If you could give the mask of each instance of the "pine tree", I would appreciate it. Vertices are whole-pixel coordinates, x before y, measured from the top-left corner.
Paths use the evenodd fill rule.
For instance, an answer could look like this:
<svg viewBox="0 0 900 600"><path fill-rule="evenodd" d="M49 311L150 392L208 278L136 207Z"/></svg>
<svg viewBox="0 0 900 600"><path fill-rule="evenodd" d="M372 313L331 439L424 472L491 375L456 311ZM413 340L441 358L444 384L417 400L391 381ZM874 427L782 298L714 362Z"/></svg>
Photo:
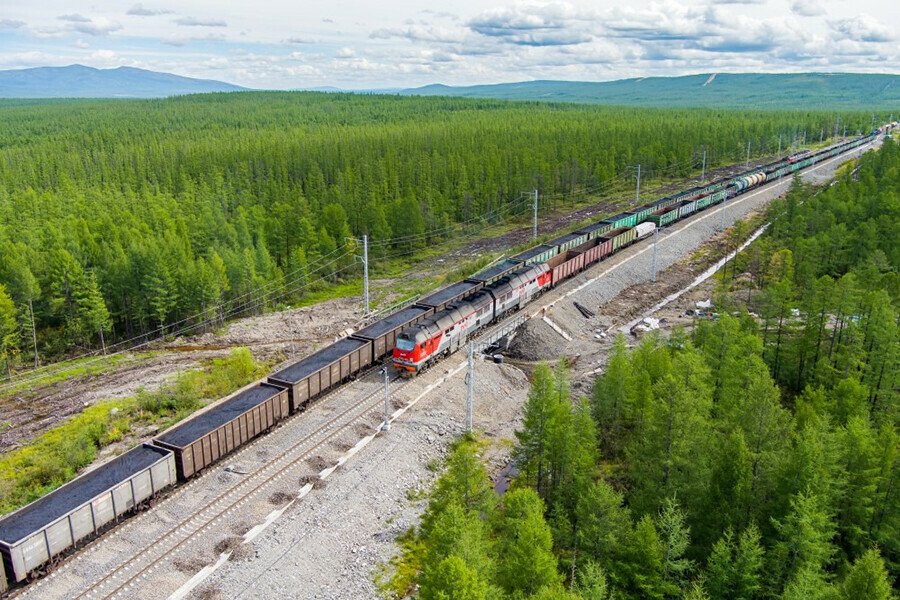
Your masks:
<svg viewBox="0 0 900 600"><path fill-rule="evenodd" d="M694 562L684 557L691 543L689 527L685 524L685 516L674 498L667 498L656 520L657 529L663 552L663 580L666 585L666 597L679 597L686 589L690 574L694 567Z"/></svg>
<svg viewBox="0 0 900 600"><path fill-rule="evenodd" d="M779 582L789 582L800 581L795 588L806 590L808 582L817 577L830 562L834 552L832 542L835 532L831 517L823 506L822 498L808 491L797 493L791 500L791 512L781 521L774 521L778 539L771 553L770 570L770 585L778 587Z"/></svg>
<svg viewBox="0 0 900 600"><path fill-rule="evenodd" d="M542 362L534 371L532 382L524 409L523 430L514 432L519 443L516 452L516 457L521 470L520 478L534 485L542 496L546 494L548 474L548 459L550 430L555 405L555 383L553 375L548 366Z"/></svg>
<svg viewBox="0 0 900 600"><path fill-rule="evenodd" d="M861 555L854 563L842 582L838 587L838 600L855 600L859 599L872 600L889 600L893 597L889 577L883 561L877 549L873 547Z"/></svg>
<svg viewBox="0 0 900 600"><path fill-rule="evenodd" d="M19 337L19 326L17 320L17 310L12 300L6 292L4 286L0 285L0 355L4 360L8 378L11 379L11 366L12 356L17 352Z"/></svg>
<svg viewBox="0 0 900 600"><path fill-rule="evenodd" d="M503 500L504 510L498 526L498 582L509 593L533 594L542 587L554 585L560 581L556 559L552 552L552 538L550 529L544 519L544 505L538 495L531 489L519 489L507 493Z"/></svg>
<svg viewBox="0 0 900 600"><path fill-rule="evenodd" d="M87 343L96 334L98 333L104 355L106 351L104 333L110 329L110 316L95 276L91 271L74 292L76 316L78 323L78 330L84 336Z"/></svg>
<svg viewBox="0 0 900 600"><path fill-rule="evenodd" d="M419 596L420 600L485 600L487 587L474 570L466 566L465 562L459 556L451 555L441 561L432 571L424 575L420 583Z"/></svg>

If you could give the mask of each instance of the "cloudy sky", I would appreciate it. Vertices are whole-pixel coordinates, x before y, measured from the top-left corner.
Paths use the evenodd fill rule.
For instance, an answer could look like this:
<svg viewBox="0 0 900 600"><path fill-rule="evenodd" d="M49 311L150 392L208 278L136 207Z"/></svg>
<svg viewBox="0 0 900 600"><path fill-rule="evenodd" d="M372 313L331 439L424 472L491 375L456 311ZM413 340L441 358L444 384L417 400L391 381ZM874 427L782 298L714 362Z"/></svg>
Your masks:
<svg viewBox="0 0 900 600"><path fill-rule="evenodd" d="M146 0L139 2L104 0L0 0L0 69L79 63L100 68L131 66L232 82L250 87L286 89L334 86L349 89L410 87L434 83L461 85L543 79L601 81L638 76L757 71L900 72L900 41L896 0L671 0L512 2L501 0L329 0L251 0L215 2L195 0Z"/></svg>

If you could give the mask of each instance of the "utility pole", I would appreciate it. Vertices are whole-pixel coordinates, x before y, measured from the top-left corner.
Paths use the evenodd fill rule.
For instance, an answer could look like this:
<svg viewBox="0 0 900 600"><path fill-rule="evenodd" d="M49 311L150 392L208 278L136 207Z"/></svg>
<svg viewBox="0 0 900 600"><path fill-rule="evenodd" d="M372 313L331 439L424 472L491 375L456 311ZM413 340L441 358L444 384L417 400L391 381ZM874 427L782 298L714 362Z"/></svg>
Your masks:
<svg viewBox="0 0 900 600"><path fill-rule="evenodd" d="M749 168L750 149L751 143L748 139L747 150L747 156L745 166L745 168Z"/></svg>
<svg viewBox="0 0 900 600"><path fill-rule="evenodd" d="M363 251L363 255L360 259L364 268L364 287L363 291L364 301L364 315L368 315L370 310L369 297L369 272L368 249L368 243L367 236L365 233L362 238ZM355 242L359 242L359 238L345 238L348 240L352 240Z"/></svg>
<svg viewBox="0 0 900 600"><path fill-rule="evenodd" d="M636 195L636 199L634 203L639 204L640 189L641 171L641 167L640 163L637 167L637 174Z"/></svg>
<svg viewBox="0 0 900 600"><path fill-rule="evenodd" d="M840 122L840 115L838 115L837 118L834 130L834 138L838 137Z"/></svg>
<svg viewBox="0 0 900 600"><path fill-rule="evenodd" d="M385 362L383 370L384 376L384 412L383 423L380 430L387 432L390 429L389 418L389 373L387 360Z"/></svg>
<svg viewBox="0 0 900 600"><path fill-rule="evenodd" d="M803 141L802 145L805 149L806 145L806 130L804 130L803 135Z"/></svg>
<svg viewBox="0 0 900 600"><path fill-rule="evenodd" d="M367 234L363 234L363 254L364 276L364 314L368 315L370 310L369 299L369 279L368 256L368 249Z"/></svg>
<svg viewBox="0 0 900 600"><path fill-rule="evenodd" d="M702 165L701 180L701 184L705 183L705 176L706 156L707 152L705 149L703 152Z"/></svg>
<svg viewBox="0 0 900 600"><path fill-rule="evenodd" d="M657 262L657 251L659 239L659 229L658 225L654 231L654 241L652 257L651 276L651 282L656 282Z"/></svg>
<svg viewBox="0 0 900 600"><path fill-rule="evenodd" d="M727 196L727 192L723 198L723 204L721 212L721 216L720 231L725 231L725 213L726 213L728 194Z"/></svg>
<svg viewBox="0 0 900 600"><path fill-rule="evenodd" d="M289 309L289 324L290 346L290 354L292 361L295 356L294 331L293 314L293 309Z"/></svg>
<svg viewBox="0 0 900 600"><path fill-rule="evenodd" d="M846 133L847 127L845 123L843 131L843 138L846 138Z"/></svg>
<svg viewBox="0 0 900 600"><path fill-rule="evenodd" d="M474 379L474 342L470 340L467 347L468 370L466 378L467 389L466 404L466 432L470 433L472 430L472 411L473 401Z"/></svg>
<svg viewBox="0 0 900 600"><path fill-rule="evenodd" d="M537 237L537 224L538 202L538 190L534 188L533 192L534 196L534 204L533 208L534 212L533 229L533 242Z"/></svg>
<svg viewBox="0 0 900 600"><path fill-rule="evenodd" d="M777 156L780 157L781 155L782 140L782 136L783 135L779 134L778 143L778 151Z"/></svg>
<svg viewBox="0 0 900 600"><path fill-rule="evenodd" d="M822 127L820 133L820 144L824 139L824 127Z"/></svg>

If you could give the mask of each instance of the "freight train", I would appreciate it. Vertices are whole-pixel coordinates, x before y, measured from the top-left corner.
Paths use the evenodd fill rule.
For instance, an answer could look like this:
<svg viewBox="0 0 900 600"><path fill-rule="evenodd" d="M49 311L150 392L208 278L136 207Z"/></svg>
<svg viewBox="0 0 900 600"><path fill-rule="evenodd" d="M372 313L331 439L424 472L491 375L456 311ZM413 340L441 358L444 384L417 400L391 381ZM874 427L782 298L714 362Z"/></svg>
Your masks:
<svg viewBox="0 0 900 600"><path fill-rule="evenodd" d="M525 251L460 282L453 283L295 363L211 405L146 443L75 479L34 502L0 519L0 591L38 576L68 552L115 525L122 518L148 504L158 494L193 477L291 415L304 410L309 403L388 357L405 372L415 374L441 357L455 351L478 330L533 301L539 294L662 227L772 180L865 144L877 132L804 156L787 158L732 178L687 190L637 207Z"/></svg>
<svg viewBox="0 0 900 600"><path fill-rule="evenodd" d="M454 352L482 328L498 320L511 311L518 310L549 288L650 234L658 227L665 226L773 180L860 145L874 136L875 132L868 136L816 152L804 151L730 179L691 189L630 210L512 257L505 271L492 271L501 279L445 308L416 324L412 325L397 335L393 354L393 365L405 374L414 375L428 368L437 360Z"/></svg>

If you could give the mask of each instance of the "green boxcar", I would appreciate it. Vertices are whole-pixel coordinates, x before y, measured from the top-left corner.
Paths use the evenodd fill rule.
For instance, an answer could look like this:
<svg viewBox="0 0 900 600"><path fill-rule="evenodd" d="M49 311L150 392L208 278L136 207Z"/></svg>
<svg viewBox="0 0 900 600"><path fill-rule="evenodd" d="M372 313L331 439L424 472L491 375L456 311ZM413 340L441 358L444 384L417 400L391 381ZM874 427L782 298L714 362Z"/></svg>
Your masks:
<svg viewBox="0 0 900 600"><path fill-rule="evenodd" d="M696 200L696 210L700 210L704 209L711 204L711 197L707 195Z"/></svg>
<svg viewBox="0 0 900 600"><path fill-rule="evenodd" d="M636 218L636 224L638 224L648 220L649 215L654 212L658 208L650 204L645 204L645 205L637 207L631 210L627 211L630 214L634 214Z"/></svg>
<svg viewBox="0 0 900 600"><path fill-rule="evenodd" d="M727 193L727 189L722 189L709 196L710 201L709 203L710 205L715 204L722 202L725 198Z"/></svg>
<svg viewBox="0 0 900 600"><path fill-rule="evenodd" d="M615 252L622 247L627 245L635 240L637 236L637 230L633 227L620 227L607 232L608 233L602 234L601 239L606 240L612 240L612 247L611 252Z"/></svg>
<svg viewBox="0 0 900 600"><path fill-rule="evenodd" d="M520 262L525 265L528 265L545 262L554 256L558 253L558 246L541 245L525 251L517 255L512 257L512 259Z"/></svg>
<svg viewBox="0 0 900 600"><path fill-rule="evenodd" d="M678 216L678 209L671 207L666 207L666 208L658 210L651 214L648 219L659 227L665 226L675 221Z"/></svg>
<svg viewBox="0 0 900 600"><path fill-rule="evenodd" d="M559 253L562 254L580 245L589 240L587 233L577 232L573 232L547 242L546 245L552 246L555 245L559 247Z"/></svg>
<svg viewBox="0 0 900 600"><path fill-rule="evenodd" d="M605 222L611 224L613 228L632 227L636 225L637 215L626 212L624 212L602 220Z"/></svg>
<svg viewBox="0 0 900 600"><path fill-rule="evenodd" d="M579 230L577 233L582 233L587 235L589 240L596 238L611 230L613 226L609 223L605 222L600 222L585 227Z"/></svg>

